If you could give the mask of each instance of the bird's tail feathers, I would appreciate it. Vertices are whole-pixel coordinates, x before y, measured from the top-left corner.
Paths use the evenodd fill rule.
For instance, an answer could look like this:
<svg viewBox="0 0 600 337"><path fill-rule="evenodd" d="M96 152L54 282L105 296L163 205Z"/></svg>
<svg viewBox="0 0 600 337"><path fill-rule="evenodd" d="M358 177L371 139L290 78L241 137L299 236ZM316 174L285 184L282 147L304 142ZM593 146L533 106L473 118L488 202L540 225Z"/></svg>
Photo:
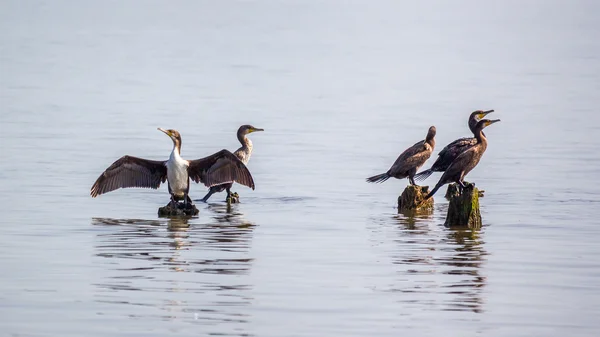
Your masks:
<svg viewBox="0 0 600 337"><path fill-rule="evenodd" d="M433 170L432 169L428 169L416 174L414 178L418 181L422 181L428 178L433 172Z"/></svg>
<svg viewBox="0 0 600 337"><path fill-rule="evenodd" d="M438 182L438 183L434 188L424 199L425 200L426 200L432 197L443 184L442 184Z"/></svg>
<svg viewBox="0 0 600 337"><path fill-rule="evenodd" d="M391 176L387 173L385 173L377 175L367 178L366 181L372 183L381 183L389 179L390 177Z"/></svg>

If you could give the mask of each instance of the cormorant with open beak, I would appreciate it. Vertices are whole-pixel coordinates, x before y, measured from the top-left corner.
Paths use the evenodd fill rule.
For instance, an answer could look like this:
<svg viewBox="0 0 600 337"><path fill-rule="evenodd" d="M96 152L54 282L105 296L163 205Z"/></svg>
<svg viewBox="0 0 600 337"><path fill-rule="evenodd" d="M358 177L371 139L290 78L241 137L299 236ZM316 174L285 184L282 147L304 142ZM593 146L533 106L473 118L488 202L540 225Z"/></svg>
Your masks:
<svg viewBox="0 0 600 337"><path fill-rule="evenodd" d="M477 143L458 155L445 171L439 181L434 188L425 198L425 200L433 196L437 191L441 187L445 184L455 182L461 192L466 187L464 184L464 177L472 170L476 167L487 148L488 142L482 130L486 127L500 121L499 119L493 120L483 119L478 122L473 130Z"/></svg>
<svg viewBox="0 0 600 337"><path fill-rule="evenodd" d="M456 140L450 143L439 152L438 157L431 167L431 168L423 171L415 175L416 180L423 180L429 177L434 172L444 172L450 165L460 154L476 144L478 140L474 137L464 137ZM475 134L475 128L478 122L494 110L488 110L486 111L478 110L471 113L468 120L468 125L471 132Z"/></svg>

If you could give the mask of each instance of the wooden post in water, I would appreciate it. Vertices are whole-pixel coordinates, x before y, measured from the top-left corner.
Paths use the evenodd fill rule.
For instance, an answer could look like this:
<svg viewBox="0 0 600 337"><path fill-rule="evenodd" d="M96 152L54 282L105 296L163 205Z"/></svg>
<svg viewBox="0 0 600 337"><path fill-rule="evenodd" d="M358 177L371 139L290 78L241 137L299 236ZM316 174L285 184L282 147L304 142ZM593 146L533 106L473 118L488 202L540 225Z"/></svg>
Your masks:
<svg viewBox="0 0 600 337"><path fill-rule="evenodd" d="M447 227L456 228L471 228L476 229L481 227L482 223L479 205L479 191L474 184L465 182L466 187L463 189L462 194L455 183L449 185L446 195L449 201L448 211L444 225Z"/></svg>
<svg viewBox="0 0 600 337"><path fill-rule="evenodd" d="M179 216L193 216L198 215L199 211L194 204L188 204L187 207L183 203L179 202L174 208L170 203L165 206L158 208L158 217Z"/></svg>
<svg viewBox="0 0 600 337"><path fill-rule="evenodd" d="M398 200L398 212L403 213L418 211L429 210L433 210L433 198L426 200L423 199L429 192L429 186L424 186L408 185L399 197Z"/></svg>

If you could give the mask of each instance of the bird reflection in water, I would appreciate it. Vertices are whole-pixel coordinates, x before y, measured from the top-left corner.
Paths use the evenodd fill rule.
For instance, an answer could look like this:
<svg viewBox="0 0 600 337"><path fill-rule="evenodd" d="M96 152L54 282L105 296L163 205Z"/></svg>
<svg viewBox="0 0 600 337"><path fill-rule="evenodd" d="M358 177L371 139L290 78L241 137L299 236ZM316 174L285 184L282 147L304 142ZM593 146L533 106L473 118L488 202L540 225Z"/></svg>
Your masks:
<svg viewBox="0 0 600 337"><path fill-rule="evenodd" d="M395 241L397 246L394 252L394 263L403 266L399 271L401 277L391 291L399 291L405 294L400 301L410 303L414 305L424 305L432 310L439 310L440 301L443 302L443 310L482 312L483 308L482 290L486 283L486 278L480 274L487 254L484 248L484 242L481 238L482 230L452 230L433 224L430 215L412 216L396 215L394 219L399 237Z"/></svg>
<svg viewBox="0 0 600 337"><path fill-rule="evenodd" d="M249 255L254 226L235 210L222 210L217 207L211 210L216 214L213 221L207 224L197 223L198 218L169 218L165 220L108 219L104 218L93 219L92 224L97 227L94 260L101 270L102 277L94 285L96 289L96 301L119 307L106 309L112 312L123 312L123 304L129 307L125 312L128 317L149 321L159 319L210 325L211 333L230 335L249 335L247 324L249 319L245 308L251 304L251 282L247 276L252 266L252 259ZM139 310L140 306L157 310Z"/></svg>
<svg viewBox="0 0 600 337"><path fill-rule="evenodd" d="M181 266L184 266L186 262L181 259L181 250L186 250L190 246L189 241L189 235L188 231L190 226L189 221L190 217L173 217L168 219L167 226L167 235L171 240L168 245L173 248L173 255L167 259L166 265L171 265L170 269L177 272L183 272L186 270Z"/></svg>
<svg viewBox="0 0 600 337"><path fill-rule="evenodd" d="M444 286L449 294L457 296L448 302L449 310L470 310L478 313L483 312L483 305L482 292L487 280L486 277L480 274L487 253L484 249L484 242L481 238L482 231L478 229L468 229L466 230L448 230L446 241L451 245L447 250L453 252L450 256L440 259L439 263L448 267L443 273L453 276L453 281Z"/></svg>

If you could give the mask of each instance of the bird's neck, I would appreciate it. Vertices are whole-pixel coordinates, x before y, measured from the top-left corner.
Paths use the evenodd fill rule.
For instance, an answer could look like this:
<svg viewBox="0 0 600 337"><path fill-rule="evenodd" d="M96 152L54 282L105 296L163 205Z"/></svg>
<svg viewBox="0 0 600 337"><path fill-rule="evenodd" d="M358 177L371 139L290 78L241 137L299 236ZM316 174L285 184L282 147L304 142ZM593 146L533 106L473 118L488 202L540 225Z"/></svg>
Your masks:
<svg viewBox="0 0 600 337"><path fill-rule="evenodd" d="M476 126L477 126L478 121L474 119L470 119L468 125L470 130L475 134L477 134ZM486 135L481 130L481 134L484 136Z"/></svg>
<svg viewBox="0 0 600 337"><path fill-rule="evenodd" d="M475 134L475 138L477 139L477 144L481 144L483 147L487 147L487 139L485 136L485 135L482 130L478 130Z"/></svg>
<svg viewBox="0 0 600 337"><path fill-rule="evenodd" d="M476 128L478 120L475 118L469 118L468 125L469 128L472 133L476 133Z"/></svg>
<svg viewBox="0 0 600 337"><path fill-rule="evenodd" d="M179 161L182 159L180 155L181 148L181 144L177 142L173 144L173 148L170 156L170 160Z"/></svg>
<svg viewBox="0 0 600 337"><path fill-rule="evenodd" d="M433 148L431 149L435 148L435 138L430 138L432 139L426 139L426 143L427 143Z"/></svg>
<svg viewBox="0 0 600 337"><path fill-rule="evenodd" d="M250 139L245 136L247 135L244 135L238 134L238 139L242 146L240 150L241 150L249 154L252 152L253 145Z"/></svg>

